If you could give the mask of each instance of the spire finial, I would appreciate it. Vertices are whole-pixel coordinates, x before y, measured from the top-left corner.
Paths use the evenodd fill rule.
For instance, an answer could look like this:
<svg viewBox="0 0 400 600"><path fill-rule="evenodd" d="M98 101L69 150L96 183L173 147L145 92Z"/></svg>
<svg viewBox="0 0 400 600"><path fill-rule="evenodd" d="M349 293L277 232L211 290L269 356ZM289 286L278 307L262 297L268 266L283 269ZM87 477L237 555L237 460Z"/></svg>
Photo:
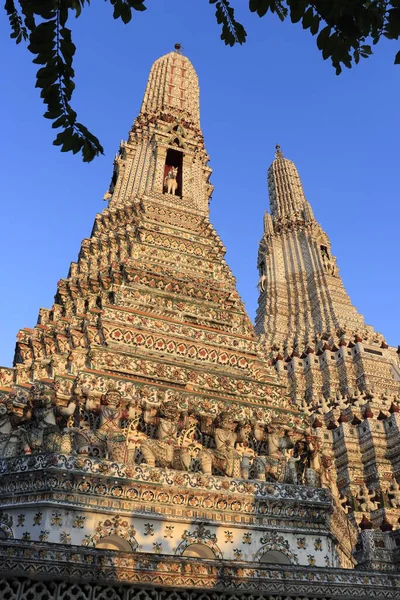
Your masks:
<svg viewBox="0 0 400 600"><path fill-rule="evenodd" d="M283 158L283 154L281 150L281 148L279 144L276 144L275 149L276 147L275 158Z"/></svg>
<svg viewBox="0 0 400 600"><path fill-rule="evenodd" d="M177 53L181 54L181 50L183 49L182 45L179 43L175 43L174 48Z"/></svg>

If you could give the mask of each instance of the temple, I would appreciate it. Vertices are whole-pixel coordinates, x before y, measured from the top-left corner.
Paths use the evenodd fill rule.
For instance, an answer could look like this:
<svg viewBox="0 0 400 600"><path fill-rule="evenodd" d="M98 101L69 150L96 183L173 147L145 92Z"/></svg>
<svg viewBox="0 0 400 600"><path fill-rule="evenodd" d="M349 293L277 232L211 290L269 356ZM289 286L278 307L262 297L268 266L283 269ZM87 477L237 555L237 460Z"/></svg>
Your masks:
<svg viewBox="0 0 400 600"><path fill-rule="evenodd" d="M211 170L200 126L198 81L195 69L176 44L175 50L156 60L151 69L139 115L115 158L111 182L104 197L109 206L97 215L90 238L83 240L77 261L72 263L67 277L58 282L53 307L40 310L37 326L19 331L13 368L0 367L0 599L11 600L223 600L237 596L269 600L382 598L400 600L399 553L400 540L399 435L399 357L371 327L367 327L345 292L328 238L314 218L294 165L278 148L268 178L272 214L266 213L258 257L260 297L255 329L246 312L225 257L225 247L209 220Z"/></svg>

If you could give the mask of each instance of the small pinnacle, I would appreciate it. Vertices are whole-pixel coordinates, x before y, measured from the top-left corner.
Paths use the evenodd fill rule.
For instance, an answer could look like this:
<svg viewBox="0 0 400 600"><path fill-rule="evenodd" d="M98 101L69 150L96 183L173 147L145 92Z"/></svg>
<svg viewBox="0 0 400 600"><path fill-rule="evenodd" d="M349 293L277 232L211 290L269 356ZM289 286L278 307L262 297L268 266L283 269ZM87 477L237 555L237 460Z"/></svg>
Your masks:
<svg viewBox="0 0 400 600"><path fill-rule="evenodd" d="M175 50L177 53L181 53L182 47L180 43L176 43L174 46Z"/></svg>
<svg viewBox="0 0 400 600"><path fill-rule="evenodd" d="M282 152L279 144L276 144L276 149L275 158L283 158L283 154Z"/></svg>

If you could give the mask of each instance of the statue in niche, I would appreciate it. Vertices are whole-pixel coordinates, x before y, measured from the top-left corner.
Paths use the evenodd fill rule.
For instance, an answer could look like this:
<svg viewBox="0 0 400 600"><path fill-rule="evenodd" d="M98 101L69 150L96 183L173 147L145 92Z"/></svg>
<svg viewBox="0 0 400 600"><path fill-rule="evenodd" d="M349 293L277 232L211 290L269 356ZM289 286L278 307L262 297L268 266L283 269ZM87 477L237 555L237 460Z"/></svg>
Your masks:
<svg viewBox="0 0 400 600"><path fill-rule="evenodd" d="M322 245L319 247L321 248L321 252L323 265L325 272L329 275L336 276L337 272L336 261L335 263L335 258L329 255L328 249L326 246Z"/></svg>
<svg viewBox="0 0 400 600"><path fill-rule="evenodd" d="M318 439L314 436L308 433L304 438L297 441L295 445L293 455L298 458L297 469L297 475L298 483L304 485L311 487L324 487L330 489L334 498L339 499L339 491L336 484L336 472L334 462L331 456L327 452L321 453Z"/></svg>
<svg viewBox="0 0 400 600"><path fill-rule="evenodd" d="M164 179L164 188L166 188L168 194L176 195L176 193L178 186L177 176L178 174L178 167L170 167Z"/></svg>
<svg viewBox="0 0 400 600"><path fill-rule="evenodd" d="M303 485L305 477L306 470L309 465L309 455L306 441L304 439L300 439L295 443L293 451L293 456L298 459L296 468L298 484Z"/></svg>
<svg viewBox="0 0 400 600"><path fill-rule="evenodd" d="M48 452L59 452L70 453L72 449L71 434L68 428L61 429L57 422L57 418L63 418L71 416L75 411L76 407L76 403L71 401L67 407L59 407L56 403L56 393L54 385L50 385L39 382L33 385L29 394L27 411L24 417L24 424L19 427L22 435L25 453Z"/></svg>

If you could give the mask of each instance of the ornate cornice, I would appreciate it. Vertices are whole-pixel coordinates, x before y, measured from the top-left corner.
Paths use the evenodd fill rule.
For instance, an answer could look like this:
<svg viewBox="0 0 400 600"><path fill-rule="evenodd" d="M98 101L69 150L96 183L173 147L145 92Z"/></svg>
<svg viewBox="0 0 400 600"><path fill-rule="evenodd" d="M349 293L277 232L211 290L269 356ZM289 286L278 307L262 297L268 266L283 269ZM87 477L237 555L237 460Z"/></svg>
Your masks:
<svg viewBox="0 0 400 600"><path fill-rule="evenodd" d="M9 577L11 571L16 578L30 576L29 585L32 591L32 580L48 580L50 574L52 580L64 582L78 582L83 589L87 585L100 596L101 586L118 585L113 597L126 598L137 597L137 587L146 588L153 598L158 598L158 586L162 587L162 597L168 598L167 588L175 588L179 599L180 590L190 591L192 599L204 597L204 591L211 590L215 599L225 600L225 592L238 592L250 594L278 594L280 599L293 597L349 600L371 598L400 600L400 576L366 571L359 572L336 569L274 565L255 563L229 562L214 560L203 560L180 557L176 558L159 555L115 552L77 547L61 547L46 543L0 541L0 572ZM66 584L47 584L56 593L55 587L62 586L65 591ZM20 596L10 596L11 600L19 600ZM47 596L55 599L61 596ZM96 593L89 597L96 598Z"/></svg>

